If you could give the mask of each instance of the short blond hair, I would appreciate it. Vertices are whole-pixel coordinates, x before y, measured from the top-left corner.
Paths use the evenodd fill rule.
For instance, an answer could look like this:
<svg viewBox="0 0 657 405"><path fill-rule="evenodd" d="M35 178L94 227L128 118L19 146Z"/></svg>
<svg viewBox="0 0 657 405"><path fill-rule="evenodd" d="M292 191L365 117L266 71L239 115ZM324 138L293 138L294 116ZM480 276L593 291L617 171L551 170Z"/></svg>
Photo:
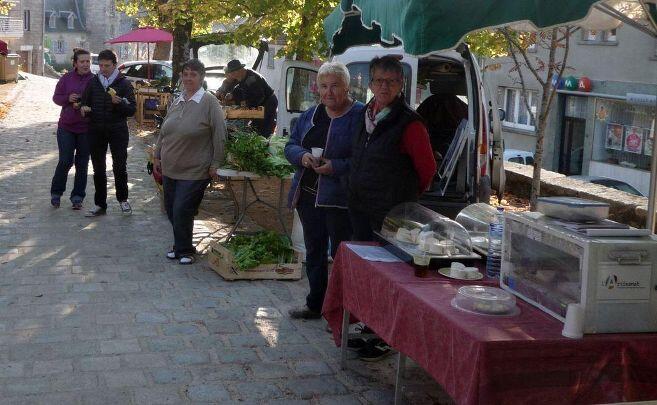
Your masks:
<svg viewBox="0 0 657 405"><path fill-rule="evenodd" d="M339 62L327 62L322 64L318 71L317 76L317 82L319 83L320 79L326 76L330 75L334 75L342 79L345 85L345 87L349 88L350 82L350 75L349 71L345 65Z"/></svg>

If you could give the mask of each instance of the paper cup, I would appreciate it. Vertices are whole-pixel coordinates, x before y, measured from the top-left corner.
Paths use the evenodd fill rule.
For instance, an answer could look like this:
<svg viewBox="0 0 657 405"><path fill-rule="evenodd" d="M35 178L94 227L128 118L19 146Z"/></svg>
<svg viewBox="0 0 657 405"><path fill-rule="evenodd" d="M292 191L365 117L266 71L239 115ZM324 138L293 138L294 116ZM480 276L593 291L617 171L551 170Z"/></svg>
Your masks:
<svg viewBox="0 0 657 405"><path fill-rule="evenodd" d="M318 158L322 157L323 152L323 148L311 148L311 152L313 157Z"/></svg>
<svg viewBox="0 0 657 405"><path fill-rule="evenodd" d="M562 335L566 337L571 338L578 339L583 337L583 330L584 312L583 307L579 303L568 304L564 327L562 331Z"/></svg>

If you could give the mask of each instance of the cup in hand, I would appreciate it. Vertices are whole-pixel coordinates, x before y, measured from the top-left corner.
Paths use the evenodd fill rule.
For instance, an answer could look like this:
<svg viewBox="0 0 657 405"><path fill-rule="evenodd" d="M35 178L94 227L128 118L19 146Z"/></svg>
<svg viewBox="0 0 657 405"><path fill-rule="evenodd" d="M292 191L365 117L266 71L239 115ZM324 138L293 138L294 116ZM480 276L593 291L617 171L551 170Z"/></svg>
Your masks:
<svg viewBox="0 0 657 405"><path fill-rule="evenodd" d="M562 335L566 337L571 338L578 339L583 337L583 331L584 311L582 305L578 303L572 303L568 304L564 327L562 331Z"/></svg>
<svg viewBox="0 0 657 405"><path fill-rule="evenodd" d="M323 148L319 148L313 147L311 150L312 156L315 158L321 158L323 153Z"/></svg>

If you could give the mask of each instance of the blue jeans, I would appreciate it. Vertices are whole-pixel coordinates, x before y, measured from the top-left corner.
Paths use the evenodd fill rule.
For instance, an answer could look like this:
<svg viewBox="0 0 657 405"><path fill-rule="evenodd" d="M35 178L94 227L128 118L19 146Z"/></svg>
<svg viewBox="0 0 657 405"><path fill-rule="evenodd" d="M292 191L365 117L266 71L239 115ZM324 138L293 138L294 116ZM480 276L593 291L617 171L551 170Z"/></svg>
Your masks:
<svg viewBox="0 0 657 405"><path fill-rule="evenodd" d="M321 312L328 281L328 265L327 254L330 240L331 256L335 256L340 243L351 239L351 227L348 210L338 208L315 207L315 196L302 191L296 208L299 214L303 229L306 252L306 272L309 283L310 291L306 298L306 304L311 311Z"/></svg>
<svg viewBox="0 0 657 405"><path fill-rule="evenodd" d="M193 237L194 217L203 198L204 192L210 181L209 179L199 180L178 180L163 176L163 181L164 203L168 218L173 227L174 239L174 249L177 256L191 255L195 253L195 249L193 245Z"/></svg>
<svg viewBox="0 0 657 405"><path fill-rule="evenodd" d="M89 145L87 133L74 133L58 127L57 132L57 139L59 154L59 160L52 180L51 189L51 195L61 197L65 192L68 174L74 163L75 169L74 186L70 198L73 203L81 203L84 199L86 195L86 189L89 157Z"/></svg>

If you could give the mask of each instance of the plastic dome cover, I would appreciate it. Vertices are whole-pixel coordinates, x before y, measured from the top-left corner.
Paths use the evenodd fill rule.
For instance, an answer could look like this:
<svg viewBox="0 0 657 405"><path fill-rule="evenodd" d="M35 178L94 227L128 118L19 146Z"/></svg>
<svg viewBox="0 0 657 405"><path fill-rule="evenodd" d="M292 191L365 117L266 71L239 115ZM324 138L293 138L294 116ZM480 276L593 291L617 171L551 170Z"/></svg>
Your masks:
<svg viewBox="0 0 657 405"><path fill-rule="evenodd" d="M473 256L470 236L464 227L458 223L417 203L410 202L397 205L390 211L384 220L381 231L381 235L390 242L412 255L423 254L446 257L455 256Z"/></svg>

